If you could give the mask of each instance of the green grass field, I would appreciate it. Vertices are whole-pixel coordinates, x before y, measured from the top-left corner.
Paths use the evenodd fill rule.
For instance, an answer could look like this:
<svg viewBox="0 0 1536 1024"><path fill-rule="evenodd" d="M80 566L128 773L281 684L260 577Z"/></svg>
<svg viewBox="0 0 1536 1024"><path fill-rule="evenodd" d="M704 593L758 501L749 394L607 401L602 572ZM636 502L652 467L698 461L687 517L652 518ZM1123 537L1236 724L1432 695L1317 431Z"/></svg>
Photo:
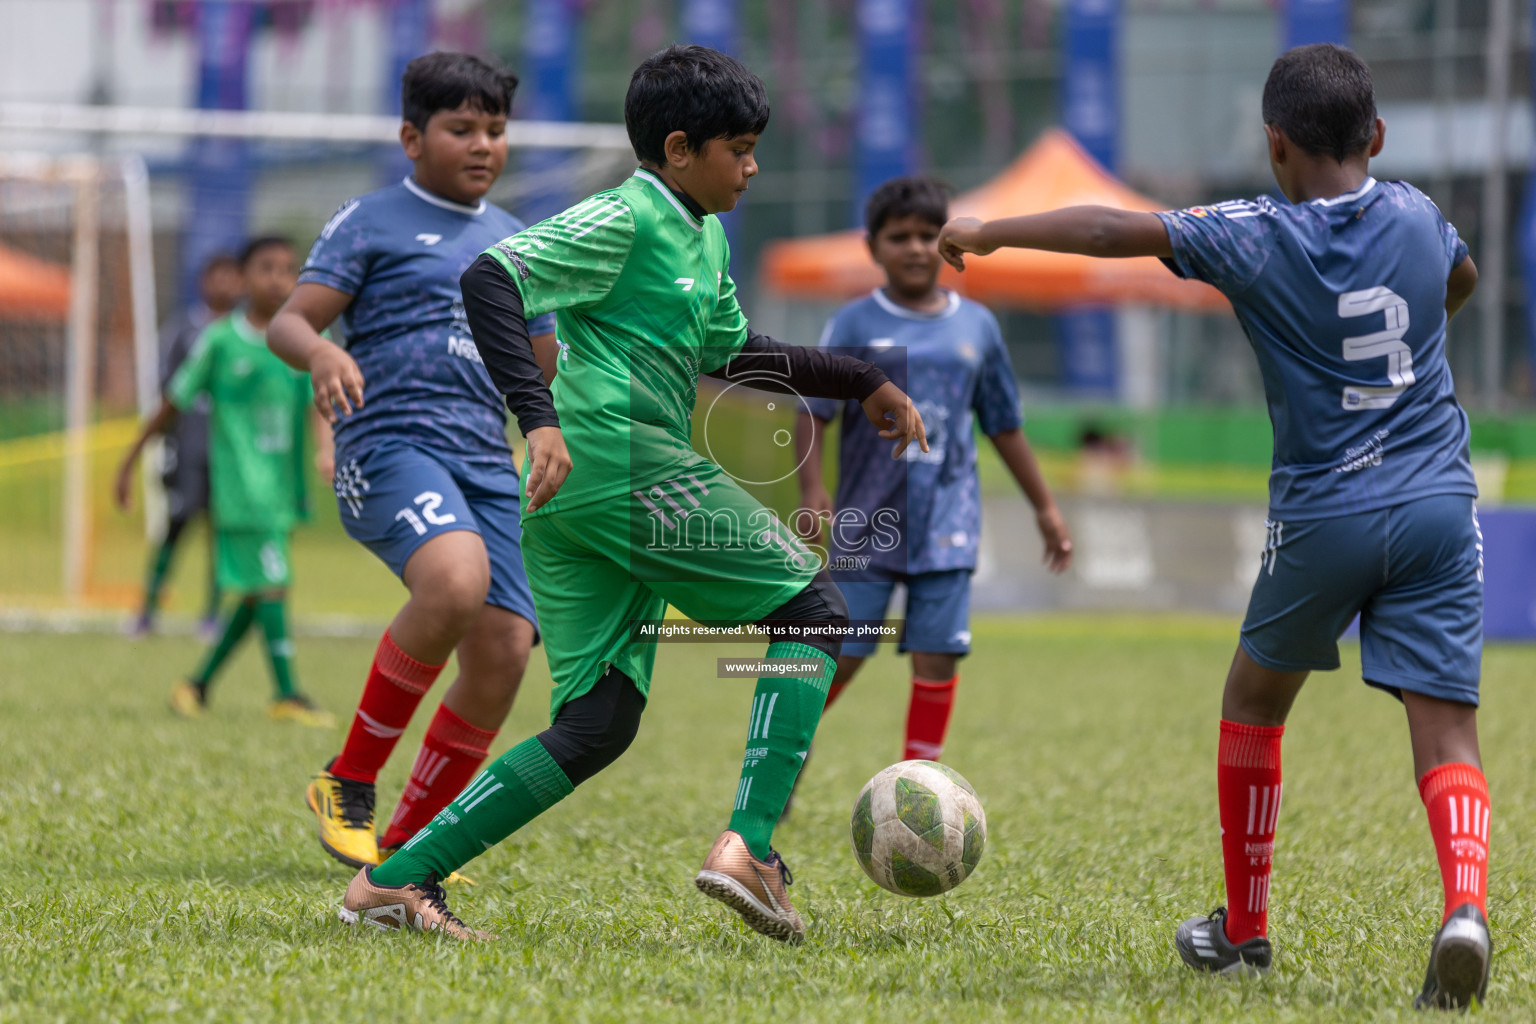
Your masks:
<svg viewBox="0 0 1536 1024"><path fill-rule="evenodd" d="M991 841L976 876L948 896L919 902L889 895L862 876L847 845L847 815L860 784L897 755L905 697L904 665L883 654L827 719L792 819L775 838L797 875L792 893L811 927L806 945L790 949L760 938L692 888L691 877L730 809L751 685L712 678L721 647L671 646L660 653L656 691L640 738L620 764L470 868L479 887L454 891L454 908L501 939L488 945L343 928L334 913L349 874L318 851L301 797L307 775L337 748L341 736L268 723L264 667L254 648L241 652L202 724L172 719L164 693L199 651L190 637L130 642L106 635L4 635L0 707L0 1021L95 1020L938 1021L1415 1019L1410 1009L1441 900L1433 853L1413 783L1404 719L1395 702L1359 684L1353 647L1344 672L1318 678L1300 700L1286 743L1286 789L1274 893L1278 970L1260 983L1198 977L1179 965L1170 940L1177 921L1221 902L1214 782L1217 695L1234 636L1233 624L1182 619L980 620L976 653L966 664L948 758L983 795ZM1536 1018L1536 964L1527 938L1536 922L1536 854L1524 841L1536 816L1536 747L1530 741L1536 649L1492 648L1486 660L1484 745L1495 803L1490 905L1498 951L1490 994L1492 1020ZM301 638L299 661L306 686L327 706L346 712L372 649L368 641ZM538 657L498 751L543 725L549 682ZM388 816L427 716L422 713L381 780L381 811Z"/></svg>

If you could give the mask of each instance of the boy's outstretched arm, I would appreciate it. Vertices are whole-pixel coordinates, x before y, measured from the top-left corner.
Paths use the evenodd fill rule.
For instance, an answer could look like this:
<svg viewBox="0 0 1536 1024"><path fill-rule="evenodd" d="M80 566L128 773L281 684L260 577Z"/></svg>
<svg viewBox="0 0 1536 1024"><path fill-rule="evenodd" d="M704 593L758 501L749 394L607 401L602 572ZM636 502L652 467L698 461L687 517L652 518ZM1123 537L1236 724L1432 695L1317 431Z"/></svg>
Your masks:
<svg viewBox="0 0 1536 1024"><path fill-rule="evenodd" d="M459 280L472 337L495 387L502 393L528 444L529 475L525 483L530 513L555 496L573 467L564 442L553 398L528 331L522 294L505 271L491 256L481 254ZM554 358L548 358L552 376ZM540 340L552 340L545 334Z"/></svg>
<svg viewBox="0 0 1536 1024"><path fill-rule="evenodd" d="M986 255L1001 247L1029 248L1110 258L1145 256L1173 257L1173 250L1164 225L1155 214L1086 204L1038 214L982 222L975 218L955 218L940 231L939 252L955 269L964 271L964 254Z"/></svg>
<svg viewBox="0 0 1536 1024"><path fill-rule="evenodd" d="M364 404L364 378L354 359L341 347L322 336L321 332L328 328L353 300L352 295L316 282L303 282L298 285L271 321L267 333L268 348L289 366L310 373L316 410L329 423L337 422L337 407L347 416Z"/></svg>
<svg viewBox="0 0 1536 1024"><path fill-rule="evenodd" d="M783 343L748 328L746 343L725 365L705 375L766 391L812 398L852 399L858 401L881 438L898 441L892 458L900 457L914 440L925 453L929 450L922 420L911 400L876 367L861 360L820 349Z"/></svg>
<svg viewBox="0 0 1536 1024"><path fill-rule="evenodd" d="M114 483L114 497L119 508L126 511L131 507L132 473L135 465L149 439L166 431L179 415L179 409L163 398L154 415L146 421L119 466Z"/></svg>
<svg viewBox="0 0 1536 1024"><path fill-rule="evenodd" d="M1036 512L1037 525L1045 545L1043 561L1052 573L1063 573L1071 564L1074 547L1070 532L1041 473L1036 459L1021 428L1016 427L993 435L990 439L1007 467Z"/></svg>
<svg viewBox="0 0 1536 1024"><path fill-rule="evenodd" d="M1478 271L1472 259L1468 255L1450 273L1447 283L1446 312L1448 318L1454 316L1472 296L1478 282Z"/></svg>

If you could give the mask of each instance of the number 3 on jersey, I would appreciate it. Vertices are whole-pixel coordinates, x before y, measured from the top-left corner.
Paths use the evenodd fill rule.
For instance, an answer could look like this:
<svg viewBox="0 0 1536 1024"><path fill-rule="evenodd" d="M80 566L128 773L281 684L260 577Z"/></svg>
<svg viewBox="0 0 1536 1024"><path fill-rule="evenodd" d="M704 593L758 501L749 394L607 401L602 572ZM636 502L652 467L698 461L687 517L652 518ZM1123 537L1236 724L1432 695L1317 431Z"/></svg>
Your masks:
<svg viewBox="0 0 1536 1024"><path fill-rule="evenodd" d="M409 523L419 536L428 532L423 520L433 525L447 525L457 521L456 514L440 514L437 510L443 501L442 494L427 490L413 499L413 505L420 506L419 516L416 508L408 506L399 510L394 517L396 521L403 519Z"/></svg>
<svg viewBox="0 0 1536 1024"><path fill-rule="evenodd" d="M1343 357L1349 361L1386 358L1389 386L1345 386L1342 395L1343 409L1354 411L1389 409L1406 388L1415 382L1411 350L1403 339L1409 327L1408 303L1385 285L1341 294L1338 301L1338 316L1347 319L1383 312L1385 316L1385 330L1343 339Z"/></svg>

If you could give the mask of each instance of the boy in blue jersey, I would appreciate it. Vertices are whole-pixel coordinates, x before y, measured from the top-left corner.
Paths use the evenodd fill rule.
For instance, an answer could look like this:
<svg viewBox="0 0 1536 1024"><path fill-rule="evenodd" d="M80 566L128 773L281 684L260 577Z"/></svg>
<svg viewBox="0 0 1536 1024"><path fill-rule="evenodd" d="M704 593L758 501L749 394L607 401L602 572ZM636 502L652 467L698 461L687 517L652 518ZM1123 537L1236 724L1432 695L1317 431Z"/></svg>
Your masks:
<svg viewBox="0 0 1536 1024"><path fill-rule="evenodd" d="M1272 961L1267 925L1270 872L1281 794L1280 743L1287 712L1310 671L1338 668L1337 637L1360 614L1364 680L1399 697L1406 709L1415 769L1444 883L1445 901L1418 1007L1464 1007L1484 997L1491 954L1486 912L1489 805L1476 734L1483 598L1481 537L1476 523L1467 418L1456 402L1445 352L1446 323L1472 294L1477 274L1465 245L1429 199L1407 183L1375 181L1367 168L1385 139L1367 66L1347 49L1319 44L1292 49L1276 60L1264 88L1263 109L1271 167L1288 204L1263 197L1155 215L1086 206L987 223L964 219L946 226L939 246L951 264L1008 245L1109 257L1158 256L1178 275L1210 282L1228 297L1260 361L1275 438L1268 540L1224 694L1217 774L1228 905L1179 926L1175 946L1191 968L1226 973L1263 973Z"/></svg>
<svg viewBox="0 0 1536 1024"><path fill-rule="evenodd" d="M414 171L400 183L347 201L323 228L301 272L299 285L268 333L272 350L312 376L316 406L336 425L335 490L344 527L402 578L411 596L382 637L344 748L310 783L306 799L317 817L321 845L333 858L354 867L376 864L432 818L474 775L512 704L537 633L534 608L522 563L517 471L506 439L506 413L479 357L464 311L458 278L484 248L524 227L516 218L483 200L506 162L506 122L517 78L466 54L436 53L411 61L403 75L401 141ZM430 726L398 807L381 838L374 833L375 779L420 701L454 651L460 670ZM553 368L552 317L530 321L529 333L544 368ZM340 316L344 322L346 349L320 336Z"/></svg>
<svg viewBox="0 0 1536 1024"><path fill-rule="evenodd" d="M903 472L893 474L858 403L812 399L797 421L802 506L829 520L825 541L834 577L848 602L851 620L883 620L896 583L906 584L905 631L899 649L912 652L912 677L903 758L937 760L941 756L956 689L958 660L970 651L969 582L976 565L981 517L975 430L989 438L1035 510L1048 568L1058 574L1070 565L1071 536L1024 436L1014 375L995 317L984 307L939 286L938 235L949 215L944 187L928 178L897 178L876 189L865 206L868 249L887 277L887 285L842 308L827 325L820 344L857 355L878 366L913 398L928 432L929 451L908 447ZM872 641L845 640L827 702L828 708L876 648ZM822 478L822 425L840 420L839 477L835 512Z"/></svg>

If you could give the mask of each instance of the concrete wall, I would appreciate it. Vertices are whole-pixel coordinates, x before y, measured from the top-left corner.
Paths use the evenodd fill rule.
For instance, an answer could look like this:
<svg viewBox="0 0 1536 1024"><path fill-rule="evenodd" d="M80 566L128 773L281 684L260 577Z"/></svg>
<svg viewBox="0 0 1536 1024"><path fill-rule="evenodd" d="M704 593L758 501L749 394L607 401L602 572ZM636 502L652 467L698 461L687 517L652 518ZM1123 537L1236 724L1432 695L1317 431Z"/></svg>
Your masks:
<svg viewBox="0 0 1536 1024"><path fill-rule="evenodd" d="M1061 502L1078 549L1073 567L1064 577L1052 577L1041 564L1042 547L1030 508L1022 499L985 499L981 553L972 598L977 609L1180 609L1232 613L1244 610L1265 540L1265 509L1260 505L1156 502L1132 500L1069 498Z"/></svg>
<svg viewBox="0 0 1536 1024"><path fill-rule="evenodd" d="M1078 547L1074 566L1063 578L1051 577L1040 564L1041 545L1031 510L1022 499L986 499L980 562L974 579L973 606L978 610L1100 609L1109 610L1189 610L1241 615L1256 576L1266 537L1264 507L1256 504L1179 503L1095 498L1064 499L1063 508ZM1494 640L1536 640L1536 508L1508 507L1479 510L1485 565L1485 635Z"/></svg>

